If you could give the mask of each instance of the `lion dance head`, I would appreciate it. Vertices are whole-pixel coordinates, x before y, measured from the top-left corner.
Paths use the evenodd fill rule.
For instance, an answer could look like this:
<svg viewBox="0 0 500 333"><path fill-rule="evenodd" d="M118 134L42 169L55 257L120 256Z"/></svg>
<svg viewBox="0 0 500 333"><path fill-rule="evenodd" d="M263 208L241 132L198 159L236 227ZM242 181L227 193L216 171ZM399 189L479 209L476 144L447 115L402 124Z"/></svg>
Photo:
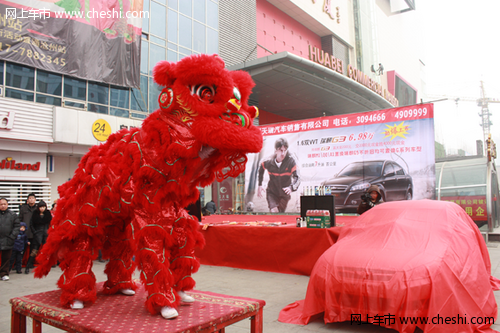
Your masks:
<svg viewBox="0 0 500 333"><path fill-rule="evenodd" d="M259 152L262 147L262 135L260 130L253 125L253 119L259 115L257 107L247 105L252 89L255 85L249 74L243 71L230 71L226 69L224 61L218 55L194 55L184 58L176 63L164 61L159 62L154 68L153 73L155 82L163 87L158 99L161 113L163 117L173 117L181 122L188 128L195 141L200 143L200 151L199 156L203 159L224 159L226 165L215 173L219 181L230 176L234 177L243 171L246 160L246 154Z"/></svg>

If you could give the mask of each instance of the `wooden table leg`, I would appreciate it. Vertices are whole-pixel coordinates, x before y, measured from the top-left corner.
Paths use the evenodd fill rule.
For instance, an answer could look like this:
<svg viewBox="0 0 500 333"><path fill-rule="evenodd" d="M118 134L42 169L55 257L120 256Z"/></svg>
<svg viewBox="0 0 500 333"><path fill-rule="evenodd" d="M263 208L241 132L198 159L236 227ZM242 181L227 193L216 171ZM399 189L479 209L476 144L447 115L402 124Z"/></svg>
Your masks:
<svg viewBox="0 0 500 333"><path fill-rule="evenodd" d="M23 315L14 311L12 307L11 314L11 333L26 333L26 316Z"/></svg>
<svg viewBox="0 0 500 333"><path fill-rule="evenodd" d="M42 331L42 323L40 321L33 319L33 323L32 326L33 324L32 331L34 333L41 333Z"/></svg>
<svg viewBox="0 0 500 333"><path fill-rule="evenodd" d="M253 317L251 317L251 333L262 333L263 331L263 308L261 307L258 311L258 313Z"/></svg>

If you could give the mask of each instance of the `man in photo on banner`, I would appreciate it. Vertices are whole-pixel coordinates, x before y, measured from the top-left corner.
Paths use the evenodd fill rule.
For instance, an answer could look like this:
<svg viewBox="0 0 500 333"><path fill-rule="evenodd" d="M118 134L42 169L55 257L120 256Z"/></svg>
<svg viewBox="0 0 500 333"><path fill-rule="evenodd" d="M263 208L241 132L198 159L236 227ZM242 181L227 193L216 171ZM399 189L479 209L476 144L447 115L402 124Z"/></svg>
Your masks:
<svg viewBox="0 0 500 333"><path fill-rule="evenodd" d="M288 203L291 198L291 193L297 190L300 184L300 180L297 168L297 164L295 158L291 156L288 150L288 144L287 140L283 138L279 138L275 143L275 152L271 157L261 162L258 173L258 197L262 197L265 190L270 213L285 212ZM267 170L269 175L269 180L266 191L262 185L265 170Z"/></svg>

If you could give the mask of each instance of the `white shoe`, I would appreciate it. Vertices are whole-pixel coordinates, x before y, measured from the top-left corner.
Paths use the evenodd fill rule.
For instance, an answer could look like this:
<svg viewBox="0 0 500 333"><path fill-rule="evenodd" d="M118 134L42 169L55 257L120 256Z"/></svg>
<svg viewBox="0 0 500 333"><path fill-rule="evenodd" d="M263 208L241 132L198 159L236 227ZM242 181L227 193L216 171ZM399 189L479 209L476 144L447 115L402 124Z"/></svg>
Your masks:
<svg viewBox="0 0 500 333"><path fill-rule="evenodd" d="M163 306L161 310L161 315L166 319L172 319L177 317L178 315L178 313L176 309L167 306Z"/></svg>
<svg viewBox="0 0 500 333"><path fill-rule="evenodd" d="M4 281L9 281L9 279L10 279L8 275L6 275L2 277L1 280Z"/></svg>
<svg viewBox="0 0 500 333"><path fill-rule="evenodd" d="M120 289L120 292L125 295L130 296L135 295L135 291L131 289Z"/></svg>
<svg viewBox="0 0 500 333"><path fill-rule="evenodd" d="M179 291L177 292L180 297L182 302L188 303L192 303L196 301L195 300L192 296L186 294L186 293L182 291Z"/></svg>
<svg viewBox="0 0 500 333"><path fill-rule="evenodd" d="M74 300L72 304L70 305L71 309L83 309L84 307L84 306L83 302L82 302L78 300Z"/></svg>

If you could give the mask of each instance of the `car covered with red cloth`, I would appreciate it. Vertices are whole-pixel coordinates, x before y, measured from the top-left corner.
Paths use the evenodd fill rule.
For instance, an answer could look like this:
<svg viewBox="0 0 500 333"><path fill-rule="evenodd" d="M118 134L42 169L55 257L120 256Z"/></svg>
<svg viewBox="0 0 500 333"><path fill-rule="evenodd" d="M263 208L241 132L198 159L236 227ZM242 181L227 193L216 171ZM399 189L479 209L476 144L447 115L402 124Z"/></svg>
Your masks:
<svg viewBox="0 0 500 333"><path fill-rule="evenodd" d="M426 332L497 332L489 328L497 318L497 306L493 291L499 289L500 281L492 276L489 254L483 238L477 226L461 207L451 202L427 200L387 202L371 209L341 231L338 241L319 258L312 271L305 300L290 304L281 311L278 321L304 325L323 313L325 323L350 321L352 325L370 323L403 332L413 332L417 327Z"/></svg>

